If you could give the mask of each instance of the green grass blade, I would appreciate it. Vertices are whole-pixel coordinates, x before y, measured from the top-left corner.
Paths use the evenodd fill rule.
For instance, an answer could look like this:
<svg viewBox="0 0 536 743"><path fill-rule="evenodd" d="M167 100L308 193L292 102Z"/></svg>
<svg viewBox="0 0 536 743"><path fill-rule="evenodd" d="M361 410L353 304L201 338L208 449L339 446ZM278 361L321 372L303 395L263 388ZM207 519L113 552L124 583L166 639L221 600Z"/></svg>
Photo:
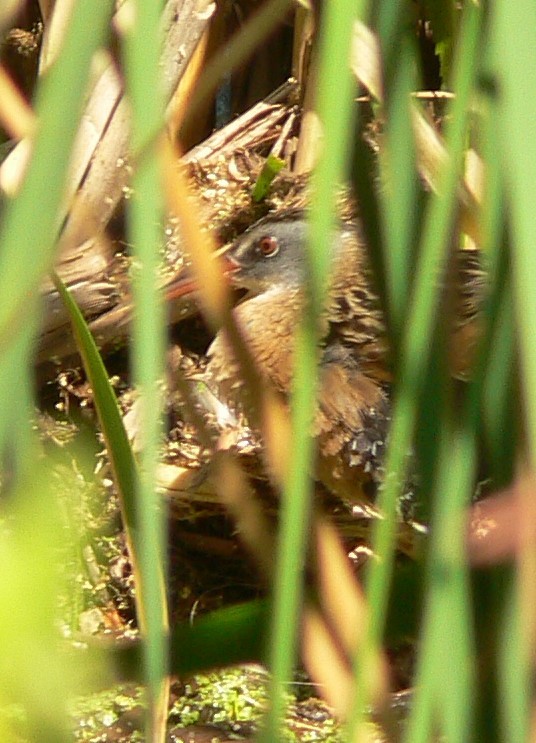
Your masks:
<svg viewBox="0 0 536 743"><path fill-rule="evenodd" d="M527 661L526 656L525 629L522 622L523 608L523 600L519 593L519 586L514 583L511 592L505 605L504 627L497 659L500 667L502 702L500 710L501 716L503 740L507 740L511 743L525 743L529 738L531 707L531 684L530 673L526 672Z"/></svg>
<svg viewBox="0 0 536 743"><path fill-rule="evenodd" d="M105 683L111 681L106 669L109 665L107 658L72 658L61 641L58 626L58 597L64 596L71 587L67 583L70 572L65 563L66 554L65 545L73 536L66 531L64 504L65 493L76 484L58 476L57 462L35 457L31 463L31 468L11 490L9 499L3 499L0 523L0 559L3 567L0 582L0 644L2 648L0 663L0 738L8 743L21 740L48 743L67 743L73 739L68 724L68 704L76 694L85 689L88 676L95 675ZM13 706L20 711L12 721L6 710Z"/></svg>
<svg viewBox="0 0 536 743"><path fill-rule="evenodd" d="M29 422L33 408L32 348L38 321L38 285L52 262L58 226L57 217L65 183L67 167L84 100L83 92L88 78L92 55L105 41L112 6L112 2L101 2L96 12L90 0L77 5L57 62L39 85L36 106L39 123L35 137L33 153L23 185L16 199L5 202L0 227L0 287L2 299L0 303L0 398L2 410L0 421L0 450L12 473L33 461Z"/></svg>
<svg viewBox="0 0 536 743"><path fill-rule="evenodd" d="M187 675L208 670L212 668L243 663L266 663L271 619L271 603L266 600L258 600L220 609L198 619L194 623L188 622L181 623L172 628L170 634L170 672L179 675ZM100 650L97 642L89 653L98 661L105 659L111 660L117 671L118 678L123 681L140 681L142 676L141 652L139 642L123 647L114 646Z"/></svg>
<svg viewBox="0 0 536 743"><path fill-rule="evenodd" d="M382 558L370 563L367 585L371 613L367 634L367 642L361 658L356 659L357 698L351 729L358 725L370 700L367 678L369 659L379 649L382 637L392 572L392 558L395 535L397 500L404 482L407 456L411 444L417 416L419 393L430 359L431 340L436 319L439 296L437 289L437 268L444 261L456 203L457 184L461 172L468 120L469 100L474 85L480 27L480 12L474 5L468 4L465 9L465 19L460 40L460 53L457 60L454 88L457 94L451 109L452 118L445 136L449 157L439 185L438 194L432 197L424 225L422 244L415 272L413 290L402 347L402 359L399 385L396 398L386 464L387 471L385 485L381 492L379 504L385 518L377 522L373 543L375 552Z"/></svg>
<svg viewBox="0 0 536 743"><path fill-rule="evenodd" d="M163 206L161 179L156 147L145 149L164 120L163 82L160 78L160 4L147 0L137 3L137 12L131 27L125 28L125 56L126 90L132 112L132 150L145 153L139 160L132 181L132 195L128 204L128 242L134 246L136 261L133 276L133 292L135 303L133 327L133 376L139 394L143 446L140 458L140 476L137 486L138 523L140 538L138 546L139 570L145 590L145 614L142 628L144 635L144 663L149 702L146 734L149 741L163 741L165 737L169 688L167 678L167 658L168 612L164 578L165 511L155 490L156 474L162 431L162 382L165 353L165 318L162 298L157 290L160 253L163 243L163 231L161 225Z"/></svg>
<svg viewBox="0 0 536 743"><path fill-rule="evenodd" d="M74 300L60 278L53 275L55 285L69 313L78 348L93 392L97 413L112 465L115 479L120 495L124 522L133 543L138 539L138 522L135 497L137 473L137 465L124 426L114 391L111 385L102 359L87 324Z"/></svg>
<svg viewBox="0 0 536 743"><path fill-rule="evenodd" d="M157 590L164 592L164 582L160 563L156 562L152 566L154 572L148 575L148 571L140 568L140 563L144 558L142 543L144 536L143 529L140 525L137 497L138 489L138 469L123 423L117 402L100 355L85 321L78 307L59 278L54 276L55 284L69 312L74 332L85 369L93 391L96 409L115 477L136 585L136 607L139 624L143 631L147 624L149 598L155 595L155 587L148 588L147 580L154 577ZM160 630L167 630L167 625L163 623L161 614L159 614ZM160 594L160 607L165 606L165 599Z"/></svg>
<svg viewBox="0 0 536 743"><path fill-rule="evenodd" d="M536 144L533 134L534 118L536 110L533 93L536 77L534 50L536 42L536 6L526 0L521 0L513 6L498 1L494 3L492 20L493 26L492 65L499 84L498 117L503 173L507 190L512 242L512 282L517 335L519 346L521 383L528 464L533 472L536 465L536 344L533 339L536 317L536 303L534 290L536 230L533 193L536 174ZM530 587L535 582L534 569L524 553L519 558L517 582L512 603L518 611L514 617L508 609L505 643L511 654L502 653L500 658L503 689L505 694L504 723L510 740L528 740L532 699L534 603Z"/></svg>
<svg viewBox="0 0 536 743"><path fill-rule="evenodd" d="M411 92L415 89L414 60L415 49L408 39L404 37L399 41L402 45L397 67L397 73L393 80L387 102L385 136L384 145L380 153L380 162L383 186L380 196L382 201L383 229L385 236L385 258L383 263L385 270L386 302L391 323L393 356L396 360L402 334L411 283L411 269L418 224L418 210L414 207L419 201L416 155L411 116Z"/></svg>
<svg viewBox="0 0 536 743"><path fill-rule="evenodd" d="M252 197L253 201L258 202L262 201L266 197L269 192L270 186L275 177L285 165L285 161L282 159L272 154L270 154L266 159L260 174L257 179L252 192Z"/></svg>
<svg viewBox="0 0 536 743"><path fill-rule="evenodd" d="M84 94L93 55L106 40L113 3L106 0L96 3L91 0L83 0L73 5L73 13L62 48L55 63L40 82L36 103L36 112L39 122L33 148L33 154L21 190L16 199L6 205L0 232L0 258L2 265L0 276L0 289L2 300L0 307L0 345L3 351L13 338L13 329L22 326L32 305L27 300L38 292L39 283L53 263L55 243L59 228L58 213L64 189L71 148L76 134L84 102Z"/></svg>
<svg viewBox="0 0 536 743"><path fill-rule="evenodd" d="M468 574L464 553L465 527L465 508L470 498L476 463L475 414L460 429L455 425L445 425L434 502L436 506L432 527L426 613L420 649L421 662L416 679L416 694L406 740L414 742L429 740L432 733L432 721L436 722L450 741L464 741L468 739L473 714L474 692L474 652L472 638L472 620ZM450 664L457 669L455 674L444 676L443 670Z"/></svg>
<svg viewBox="0 0 536 743"><path fill-rule="evenodd" d="M361 6L350 0L325 6L321 39L319 81L317 110L324 130L323 153L313 177L311 210L309 302L302 327L298 330L292 405L292 426L294 446L291 469L284 493L275 585L274 612L271 641L270 662L272 677L270 692L271 705L262 739L266 741L278 740L284 706L283 691L290 678L296 655L297 626L302 599L302 572L303 556L308 537L312 491L311 475L314 452L310 433L317 389L318 335L317 324L326 293L326 280L329 270L329 255L325 248L330 239L335 221L335 201L337 187L342 183L346 170L354 84L347 63L341 67L340 60L348 60L353 22ZM333 105L332 92L335 87L338 91L337 106Z"/></svg>

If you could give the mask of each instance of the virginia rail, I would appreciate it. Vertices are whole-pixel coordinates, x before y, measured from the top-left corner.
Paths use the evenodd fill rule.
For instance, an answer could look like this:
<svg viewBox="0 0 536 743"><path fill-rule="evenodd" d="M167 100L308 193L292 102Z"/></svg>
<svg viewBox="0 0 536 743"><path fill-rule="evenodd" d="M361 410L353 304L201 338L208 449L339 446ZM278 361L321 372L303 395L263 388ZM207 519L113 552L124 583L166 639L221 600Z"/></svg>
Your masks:
<svg viewBox="0 0 536 743"><path fill-rule="evenodd" d="M340 224L331 241L332 269L327 302L321 321L322 338L319 354L319 394L313 432L318 444L317 477L333 492L352 501L359 500L363 482L379 480L390 417L390 369L383 314L373 283L363 238L358 222ZM278 390L286 396L291 388L295 331L304 305L306 217L303 211L291 211L263 218L237 239L226 254L232 283L248 291L243 300L233 311L260 373ZM477 333L475 321L486 283L475 251L457 251L454 334L458 351L453 373L464 372ZM217 334L208 351L207 382L217 396L234 408L241 408L243 401L243 385L238 366L222 334Z"/></svg>

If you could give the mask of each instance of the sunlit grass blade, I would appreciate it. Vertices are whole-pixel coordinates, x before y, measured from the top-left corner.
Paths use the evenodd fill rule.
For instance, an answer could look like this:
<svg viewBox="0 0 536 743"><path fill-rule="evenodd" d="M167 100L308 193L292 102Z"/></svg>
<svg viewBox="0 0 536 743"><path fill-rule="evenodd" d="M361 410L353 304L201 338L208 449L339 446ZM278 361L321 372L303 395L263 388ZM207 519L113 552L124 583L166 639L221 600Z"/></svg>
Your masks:
<svg viewBox="0 0 536 743"><path fill-rule="evenodd" d="M518 586L513 585L505 603L504 627L500 637L499 651L497 660L500 668L502 702L500 712L500 720L504 739L516 743L524 743L530 739L530 721L531 711L530 686L527 682L527 674L522 672L526 664L526 646L523 640L525 632L522 621L523 604L520 599Z"/></svg>
<svg viewBox="0 0 536 743"><path fill-rule="evenodd" d="M483 212L484 253L481 258L489 271L489 297L482 310L481 323L483 338L463 407L450 422L451 434L444 428L442 436L453 437L438 463L437 490L434 498L435 510L430 547L427 620L424 629L416 680L416 695L406 739L410 741L428 740L436 723L449 740L465 741L471 733L477 739L498 740L496 698L492 692L495 670L486 663L478 665L475 653L489 654L497 639L501 618L497 611L503 600L508 602L507 596L501 596L500 581L494 581L492 589L495 593L486 613L475 607L475 645L471 642L472 624L468 601L467 568L464 568L465 517L472 494L470 489L475 477L478 433L481 429L481 409L486 407L489 387L493 385L496 403L487 406L503 431L505 405L497 399L509 394L510 384L505 384L504 371L511 369L512 345L507 339L511 323L507 318L509 301L505 278L505 246L500 242L503 234L501 166L495 155L497 150L496 113L492 102L484 110L484 153L487 164L486 199ZM447 680L438 670L451 663L458 672ZM486 582L477 575L473 580L481 602ZM497 460L504 459L504 445L502 453L497 449Z"/></svg>
<svg viewBox="0 0 536 743"><path fill-rule="evenodd" d="M278 740L284 706L283 691L290 678L296 655L298 619L303 593L302 564L308 537L312 491L311 473L315 449L310 434L317 389L317 362L318 322L327 289L326 279L329 272L329 255L325 247L330 240L335 223L336 191L346 175L354 83L348 66L338 60L348 60L353 22L363 6L350 2L325 5L320 44L319 82L317 109L324 133L323 152L312 180L312 191L309 248L309 300L302 325L297 332L294 381L291 408L294 453L282 503L282 516L274 592L274 613L271 639L270 668L273 674L270 689L271 706L262 738L267 741ZM333 106L332 91L336 87L338 91L337 105Z"/></svg>
<svg viewBox="0 0 536 743"><path fill-rule="evenodd" d="M517 335L519 346L521 389L526 439L526 455L531 472L536 468L536 344L534 340L536 317L536 297L534 292L536 229L534 218L534 186L536 175L536 143L532 134L536 106L532 92L536 81L533 52L536 41L536 10L534 4L522 0L511 7L498 0L493 6L492 25L493 30L492 63L499 85L498 99L500 146L510 213L512 253L512 283ZM512 649L510 658L501 653L501 675L507 702L505 706L505 727L515 741L528 739L531 710L536 604L532 588L536 579L534 545L528 542L519 550L517 566L517 583L513 602L517 607L518 615L513 618L509 611L505 643ZM534 492L526 495L533 502ZM513 674L514 661L517 674Z"/></svg>
<svg viewBox="0 0 536 743"><path fill-rule="evenodd" d="M138 489L138 468L123 423L113 388L111 386L101 357L81 312L60 279L56 275L55 284L69 312L74 332L87 376L91 384L97 413L115 478L136 586L136 609L140 628L143 634L147 625L148 605L148 597L154 596L155 591L160 591L158 607L165 607L164 580L161 563L153 563L153 572L150 577L156 581L156 585L149 589L146 584L148 572L140 569L143 552L140 547L143 537L138 509L137 495ZM160 613L159 620L164 631L168 628L163 622Z"/></svg>
<svg viewBox="0 0 536 743"><path fill-rule="evenodd" d="M252 199L257 202L261 201L265 198L269 191L270 186L277 173L281 171L285 164L285 161L278 157L272 154L270 154L264 163L263 168L254 186L252 194Z"/></svg>
<svg viewBox="0 0 536 743"><path fill-rule="evenodd" d="M530 134L535 106L531 97L527 98L527 94L536 79L536 71L532 63L532 51L536 38L536 28L532 22L535 17L535 7L529 2L521 2L516 5L516 11L510 13L504 3L496 2L495 62L501 85L501 94L499 99L501 146L504 153L507 183L509 188L512 228L514 295L518 320L522 370L527 411L528 438L531 461L536 461L536 346L534 342L534 330L536 319L536 302L533 289L533 279L535 266L533 248L536 243L536 225L533 218L533 205L532 192L536 170L536 142ZM515 50L511 43L512 34L516 34L517 43Z"/></svg>
<svg viewBox="0 0 536 743"><path fill-rule="evenodd" d="M4 350L13 337L13 329L24 323L29 308L28 297L36 294L40 281L52 264L55 244L59 228L58 212L65 185L70 154L84 104L84 91L89 76L91 60L95 51L106 41L113 4L104 0L96 5L88 0L73 5L72 19L67 30L63 46L55 63L40 82L35 107L39 123L33 146L33 153L23 185L16 199L6 205L0 232L0 257L2 264L0 275L0 288L2 299L0 307L0 345Z"/></svg>
<svg viewBox="0 0 536 743"><path fill-rule="evenodd" d="M374 549L381 559L370 563L367 583L371 614L368 630L368 645L361 657L356 660L357 698L353 725L357 724L370 700L367 688L367 660L369 651L376 651L382 639L385 613L391 580L397 506L397 501L405 479L407 458L417 420L419 393L429 362L439 298L437 287L438 266L444 264L456 202L457 186L462 169L470 96L474 85L480 27L480 11L471 4L466 6L459 43L459 50L452 86L457 94L451 109L451 119L445 135L449 156L437 193L431 199L425 219L421 249L418 257L406 328L402 343L402 357L386 464L386 480L380 495L380 506L385 518L378 521L373 542Z"/></svg>
<svg viewBox="0 0 536 743"><path fill-rule="evenodd" d="M97 412L110 457L117 485L121 495L121 503L126 526L132 539L138 529L135 496L135 486L137 474L136 462L124 427L114 390L111 385L102 359L87 324L74 300L59 277L53 276L55 284L61 297L69 312L81 357L93 391Z"/></svg>
<svg viewBox="0 0 536 743"><path fill-rule="evenodd" d="M474 652L472 638L472 620L468 576L464 548L466 516L465 507L470 499L476 461L475 419L473 415L472 425L466 424L459 428L445 417L434 501L436 509L432 523L426 609L419 653L420 663L416 679L416 694L406 740L411 741L429 740L435 723L451 741L467 741L473 716L474 686ZM444 669L449 662L456 668L456 674L445 679L438 669Z"/></svg>
<svg viewBox="0 0 536 743"><path fill-rule="evenodd" d="M23 740L47 743L67 743L73 739L68 720L68 705L75 695L86 690L91 678L99 678L103 684L110 683L109 664L106 658L72 657L60 637L57 605L69 590L70 571L65 564L68 543L72 536L66 528L64 500L77 485L74 481L58 474L56 461L50 457L46 462L37 454L28 465L32 466L11 490L9 499L3 499L0 526L0 557L2 565L0 580L0 642L2 649L0 661L0 734L6 743Z"/></svg>
<svg viewBox="0 0 536 743"><path fill-rule="evenodd" d="M136 497L140 538L137 546L139 561L138 567L144 590L144 662L149 702L146 729L147 739L155 743L165 740L169 689L167 662L168 609L165 588L165 511L156 492L156 471L161 443L163 398L162 391L165 351L165 317L162 297L158 293L160 253L163 244L162 215L164 210L162 185L157 146L144 151L144 145L151 140L164 118L163 81L161 77L160 54L160 5L150 1L137 3L137 12L124 29L126 90L132 116L132 151L145 153L138 161L132 181L132 196L129 201L127 216L129 241L134 247L136 262L133 274L133 293L135 304L133 327L133 377L138 390L143 438Z"/></svg>
<svg viewBox="0 0 536 743"><path fill-rule="evenodd" d="M2 350L0 368L0 397L3 411L0 422L0 449L3 459L7 454L12 472L32 461L29 422L33 405L32 349L38 321L38 285L46 270L52 263L58 226L57 217L65 183L69 158L84 100L83 92L88 78L92 55L105 39L112 3L103 2L96 13L88 2L77 6L58 62L40 84L36 104L39 124L35 132L33 155L21 190L16 199L5 202L0 227L0 284L2 295L0 306L0 346Z"/></svg>

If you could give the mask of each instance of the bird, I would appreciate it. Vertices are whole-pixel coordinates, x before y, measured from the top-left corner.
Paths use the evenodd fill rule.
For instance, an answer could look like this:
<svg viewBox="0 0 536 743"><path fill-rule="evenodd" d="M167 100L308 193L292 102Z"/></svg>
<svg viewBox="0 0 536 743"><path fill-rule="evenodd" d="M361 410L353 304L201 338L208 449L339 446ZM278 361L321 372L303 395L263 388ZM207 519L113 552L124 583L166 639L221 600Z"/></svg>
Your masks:
<svg viewBox="0 0 536 743"><path fill-rule="evenodd" d="M356 219L335 225L328 247L332 265L325 306L321 314L318 356L319 375L318 398L311 432L317 443L316 477L332 492L350 502L369 497L382 478L384 457L391 417L392 362L382 305L376 290L361 223ZM255 223L239 236L224 254L231 283L246 292L232 312L261 376L288 400L292 384L296 331L306 299L307 264L306 245L308 230L307 213L303 209L270 214ZM456 295L455 346L462 349L459 373L466 367L478 333L474 328L483 301L485 277L477 251L460 251L456 257ZM217 397L236 410L244 407L244 387L239 365L224 334L219 332L208 348L207 383Z"/></svg>

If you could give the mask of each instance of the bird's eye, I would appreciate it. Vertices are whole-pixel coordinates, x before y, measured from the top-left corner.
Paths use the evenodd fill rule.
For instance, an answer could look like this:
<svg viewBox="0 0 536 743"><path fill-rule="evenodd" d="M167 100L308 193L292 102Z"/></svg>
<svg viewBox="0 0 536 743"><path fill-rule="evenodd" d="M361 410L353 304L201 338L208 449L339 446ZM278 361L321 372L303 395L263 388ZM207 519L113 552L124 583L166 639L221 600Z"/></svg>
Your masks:
<svg viewBox="0 0 536 743"><path fill-rule="evenodd" d="M277 238L271 235L266 235L259 240L258 245L258 251L260 255L267 258L275 256L279 251L279 242Z"/></svg>

